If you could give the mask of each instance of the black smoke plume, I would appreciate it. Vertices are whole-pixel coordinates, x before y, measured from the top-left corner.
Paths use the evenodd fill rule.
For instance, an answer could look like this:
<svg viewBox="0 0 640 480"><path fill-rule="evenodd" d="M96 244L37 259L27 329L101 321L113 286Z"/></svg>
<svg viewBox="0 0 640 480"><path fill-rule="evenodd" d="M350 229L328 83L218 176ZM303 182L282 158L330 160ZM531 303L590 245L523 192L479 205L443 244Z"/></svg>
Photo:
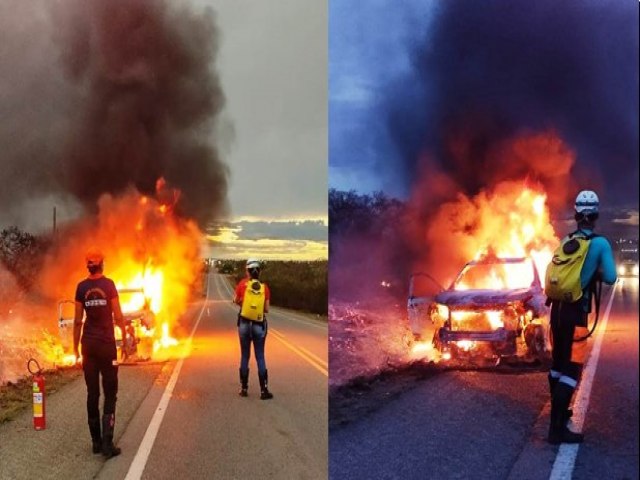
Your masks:
<svg viewBox="0 0 640 480"><path fill-rule="evenodd" d="M214 130L217 117L224 105L224 97L214 65L219 45L219 37L212 11L197 12L162 1L129 0L125 2L101 0L54 2L23 2L9 0L1 9L6 13L0 21L8 54L0 59L0 70L10 78L0 83L1 103L11 106L0 121L0 131L3 190L0 195L4 210L19 210L25 199L48 195L71 199L89 212L96 212L98 198L105 193L118 195L133 187L143 194L155 196L159 179L164 178L167 187L181 190L174 210L182 216L194 219L202 226L225 212L228 170L219 157Z"/></svg>
<svg viewBox="0 0 640 480"><path fill-rule="evenodd" d="M545 184L547 177L532 165L512 157L494 155L500 144L522 134L554 131L576 155L571 174L576 188L590 187L598 189L609 204L638 203L638 1L524 1L487 0L480 2L448 0L435 3L436 14L412 45L413 70L408 78L399 78L391 88L385 108L390 132L402 154L407 181L411 182L426 156L431 164L427 169L445 172L465 194L473 195L497 181L528 176ZM572 188L567 197L576 194Z"/></svg>

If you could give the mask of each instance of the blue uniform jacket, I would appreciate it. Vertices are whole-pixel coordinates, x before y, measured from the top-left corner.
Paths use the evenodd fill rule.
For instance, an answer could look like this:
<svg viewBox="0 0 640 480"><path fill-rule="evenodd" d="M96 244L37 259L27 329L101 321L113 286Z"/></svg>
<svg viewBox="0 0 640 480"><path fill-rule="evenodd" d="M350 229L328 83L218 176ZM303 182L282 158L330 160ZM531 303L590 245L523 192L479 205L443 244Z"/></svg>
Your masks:
<svg viewBox="0 0 640 480"><path fill-rule="evenodd" d="M590 282L596 272L600 271L603 282L611 285L615 283L617 279L617 273L612 249L608 241L605 237L597 236L591 240L581 272L581 286L584 293L582 299L584 310L588 312L591 310L591 292L588 288ZM584 234L589 235L594 231L587 229L580 229Z"/></svg>
<svg viewBox="0 0 640 480"><path fill-rule="evenodd" d="M617 279L617 275L614 257L611 246L605 237L598 236L592 239L590 243L586 258L581 271L581 285L583 289L587 287L595 272L600 270L603 281L610 285L614 284ZM588 235L594 232L583 228L581 231Z"/></svg>

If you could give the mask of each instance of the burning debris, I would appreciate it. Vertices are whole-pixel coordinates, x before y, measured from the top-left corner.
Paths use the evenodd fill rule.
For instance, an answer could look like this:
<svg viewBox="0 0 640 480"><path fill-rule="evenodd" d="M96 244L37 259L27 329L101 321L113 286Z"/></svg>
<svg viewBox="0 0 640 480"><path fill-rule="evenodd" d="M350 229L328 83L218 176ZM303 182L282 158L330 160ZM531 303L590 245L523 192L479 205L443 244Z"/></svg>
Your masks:
<svg viewBox="0 0 640 480"><path fill-rule="evenodd" d="M122 296L124 310L133 337L145 357L162 357L177 344L183 332L178 322L201 278L201 229L226 212L227 168L219 159L213 130L225 100L213 65L218 49L218 35L212 11L196 12L164 2L129 1L115 5L105 0L69 1L63 5L37 4L48 15L50 34L55 41L37 47L49 50L31 54L58 58L59 83L65 87L47 93L73 97L64 127L50 153L27 160L24 155L12 157L10 147L4 163L17 164L42 180L33 182L34 196L52 194L78 205L76 218L58 226L52 244L42 260L35 285L24 296L22 310L37 308L39 325L45 325L47 335L24 328L24 323L34 322L28 315L14 316L12 333L30 336L27 343L37 345L38 356L48 365L68 361L67 352L57 340L56 307L59 301L72 300L77 282L87 275L82 260L89 246L100 248L105 254L105 273L114 280ZM0 340L4 353L0 381L15 375L14 368L6 369L9 332L3 331ZM23 195L8 200L6 209L20 212ZM16 169L5 167L1 183L11 185ZM29 349L11 348L11 356L24 358ZM31 13L25 6L16 11L27 15ZM56 348L48 349L45 344L54 342ZM71 318L68 312L57 319ZM11 115L2 121L11 123ZM22 34L9 28L9 33Z"/></svg>

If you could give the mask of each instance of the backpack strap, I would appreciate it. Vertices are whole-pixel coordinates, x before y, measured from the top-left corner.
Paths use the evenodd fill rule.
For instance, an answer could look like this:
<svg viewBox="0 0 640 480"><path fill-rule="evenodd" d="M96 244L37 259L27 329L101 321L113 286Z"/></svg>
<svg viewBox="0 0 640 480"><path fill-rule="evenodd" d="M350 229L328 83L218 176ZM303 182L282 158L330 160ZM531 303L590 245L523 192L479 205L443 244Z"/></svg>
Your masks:
<svg viewBox="0 0 640 480"><path fill-rule="evenodd" d="M602 236L594 232L588 234L584 231L582 229L578 229L570 234L569 233L569 238L573 238L579 234L580 234L580 237L589 240L598 237Z"/></svg>

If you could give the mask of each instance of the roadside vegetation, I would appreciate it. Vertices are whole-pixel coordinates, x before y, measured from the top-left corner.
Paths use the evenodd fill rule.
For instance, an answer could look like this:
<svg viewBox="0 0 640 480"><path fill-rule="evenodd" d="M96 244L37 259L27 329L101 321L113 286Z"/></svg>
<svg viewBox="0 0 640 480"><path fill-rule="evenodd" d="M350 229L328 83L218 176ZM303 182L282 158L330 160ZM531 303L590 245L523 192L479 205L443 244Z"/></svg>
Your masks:
<svg viewBox="0 0 640 480"><path fill-rule="evenodd" d="M327 315L328 309L328 302L327 261L264 261L260 279L269 285L271 293L271 304L277 306L323 315ZM217 265L218 272L228 275L234 284L241 280L245 275L245 260L220 260Z"/></svg>
<svg viewBox="0 0 640 480"><path fill-rule="evenodd" d="M331 253L330 280L330 300L361 301L369 302L381 294L380 285L387 285L384 291L385 295L392 294L400 299L404 295L411 262L411 249L407 237L411 232L411 213L406 203L379 192L371 194L360 194L353 190L345 191L330 189L328 206L329 220L329 241Z"/></svg>
<svg viewBox="0 0 640 480"><path fill-rule="evenodd" d="M0 424L13 420L17 416L26 409L32 405L32 376L22 378L14 382L9 382L4 385L0 385ZM66 368L62 369L48 370L43 372L45 379L45 395L48 396L58 391L61 387L79 377L82 376L82 368Z"/></svg>

